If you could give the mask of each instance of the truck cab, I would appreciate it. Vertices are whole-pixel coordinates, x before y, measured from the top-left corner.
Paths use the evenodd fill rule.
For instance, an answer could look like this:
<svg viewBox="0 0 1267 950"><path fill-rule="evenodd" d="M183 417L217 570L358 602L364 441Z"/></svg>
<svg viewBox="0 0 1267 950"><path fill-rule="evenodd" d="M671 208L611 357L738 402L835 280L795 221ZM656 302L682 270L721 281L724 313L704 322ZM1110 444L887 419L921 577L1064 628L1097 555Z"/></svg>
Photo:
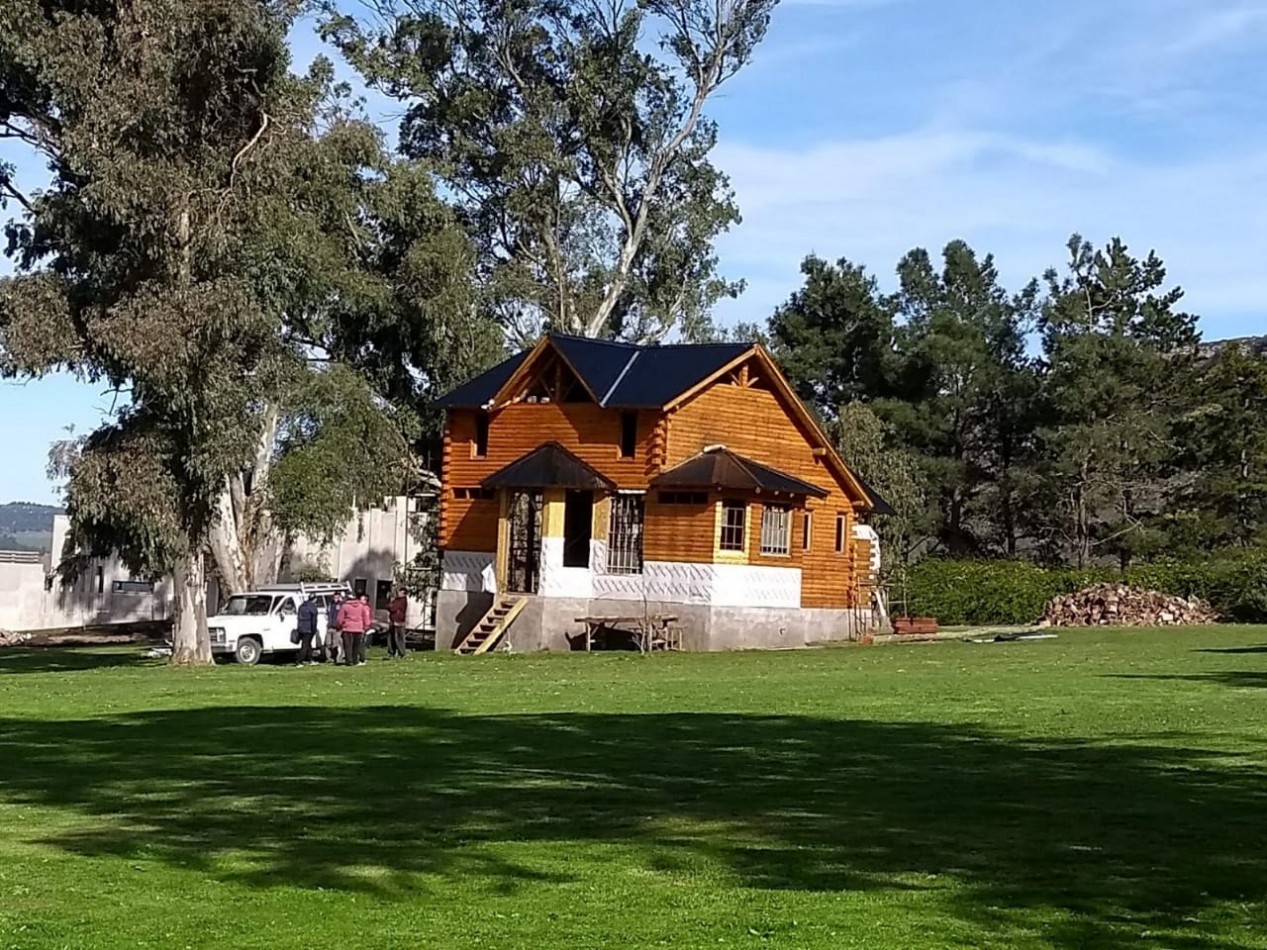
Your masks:
<svg viewBox="0 0 1267 950"><path fill-rule="evenodd" d="M213 654L233 657L239 664L254 665L266 654L281 654L298 652L300 646L291 639L296 628L298 609L311 593L315 595L320 615L318 626L318 639L325 637L325 619L330 604L337 592L351 598L353 590L345 583L275 585L233 595L221 604L218 613L207 620Z"/></svg>

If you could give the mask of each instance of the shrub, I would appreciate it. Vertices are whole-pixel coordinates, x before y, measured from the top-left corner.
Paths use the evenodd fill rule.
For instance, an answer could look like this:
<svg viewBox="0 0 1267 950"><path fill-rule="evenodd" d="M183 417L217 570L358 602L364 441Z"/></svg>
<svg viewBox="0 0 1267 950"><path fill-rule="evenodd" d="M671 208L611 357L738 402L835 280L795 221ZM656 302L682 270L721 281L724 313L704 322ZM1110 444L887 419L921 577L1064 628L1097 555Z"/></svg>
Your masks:
<svg viewBox="0 0 1267 950"><path fill-rule="evenodd" d="M1267 622L1267 550L1228 550L1197 560L1167 560L1133 566L1124 575L1114 568L1045 568L1027 562L979 560L924 560L908 570L905 606L900 587L891 590L894 615L909 609L911 614L936 616L943 625L1015 625L1032 623L1040 616L1047 601L1059 594L1077 591L1095 583L1123 581L1136 586L1208 601L1226 619L1241 622Z"/></svg>

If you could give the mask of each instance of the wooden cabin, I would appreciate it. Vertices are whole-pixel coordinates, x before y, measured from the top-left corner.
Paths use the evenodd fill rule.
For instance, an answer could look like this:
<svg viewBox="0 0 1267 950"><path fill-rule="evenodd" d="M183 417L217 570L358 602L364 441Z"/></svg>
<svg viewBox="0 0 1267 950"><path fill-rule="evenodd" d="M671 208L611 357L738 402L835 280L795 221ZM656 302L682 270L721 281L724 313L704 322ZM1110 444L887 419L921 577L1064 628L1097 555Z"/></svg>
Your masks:
<svg viewBox="0 0 1267 950"><path fill-rule="evenodd" d="M441 402L446 411L439 538L443 576L437 604L437 646L475 653L498 647L520 650L575 648L586 627L577 618L664 619L670 642L696 650L794 646L853 637L878 622L873 606L879 544L867 517L885 505L847 466L762 346L747 344L641 346L553 334L448 394Z"/></svg>

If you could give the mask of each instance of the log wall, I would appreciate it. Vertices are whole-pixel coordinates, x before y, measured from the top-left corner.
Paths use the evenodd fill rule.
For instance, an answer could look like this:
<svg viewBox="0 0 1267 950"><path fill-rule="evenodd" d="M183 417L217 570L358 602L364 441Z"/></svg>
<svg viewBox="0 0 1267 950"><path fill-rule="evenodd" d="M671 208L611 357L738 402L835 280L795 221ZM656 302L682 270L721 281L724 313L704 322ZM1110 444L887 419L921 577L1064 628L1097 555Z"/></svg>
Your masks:
<svg viewBox="0 0 1267 950"><path fill-rule="evenodd" d="M832 608L852 606L856 600L852 529L854 518L853 505L820 454L815 453L810 434L796 423L773 391L757 386L742 386L732 382L718 382L682 404L670 416L666 463L669 468L690 458L708 446L718 444L824 489L829 495L823 499L810 498L805 502L814 519L809 551L800 550L804 510L794 516L793 559L759 555L760 505L754 506L749 545L750 563L793 563L802 568L802 606ZM837 552L835 548L837 513L845 516L843 552Z"/></svg>
<svg viewBox="0 0 1267 950"><path fill-rule="evenodd" d="M658 471L678 464L716 443L827 490L826 499L782 499L793 506L791 547L787 557L760 553L761 516L765 500L757 499L751 508L746 560L753 565L801 567L803 607L841 608L866 602L862 587L870 583L866 544L853 538L854 506L807 432L781 404L781 397L747 374L736 374L731 381L719 382L691 397L668 414L639 411L636 452L632 458L620 458L621 412L588 403L512 403L495 412L490 419L487 455L475 458L476 411L451 410L446 427L440 526L441 549L492 552L498 548L498 502L454 497L454 489L467 489L546 442L557 441L623 489L644 489ZM647 495L644 546L645 560L707 563L716 560L717 495L705 505L661 505L656 490ZM602 537L609 505L598 496L594 536ZM802 547L806 512L813 518L809 550ZM837 516L842 517L843 550L836 550Z"/></svg>

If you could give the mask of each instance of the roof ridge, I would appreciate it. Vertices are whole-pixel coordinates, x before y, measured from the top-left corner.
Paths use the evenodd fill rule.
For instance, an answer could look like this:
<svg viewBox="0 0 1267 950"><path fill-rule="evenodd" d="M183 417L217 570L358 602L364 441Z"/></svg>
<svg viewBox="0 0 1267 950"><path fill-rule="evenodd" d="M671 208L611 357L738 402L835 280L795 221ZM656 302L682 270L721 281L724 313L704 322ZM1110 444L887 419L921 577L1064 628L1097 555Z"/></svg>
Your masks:
<svg viewBox="0 0 1267 950"><path fill-rule="evenodd" d="M548 331L546 337L574 340L582 342L630 349L640 352L656 349L716 348L729 347L740 349L748 349L758 345L754 342L727 341L683 342L662 343L658 342L643 343L620 340L606 339L556 331Z"/></svg>
<svg viewBox="0 0 1267 950"><path fill-rule="evenodd" d="M589 343L626 348L631 348L637 350L644 348L643 344L632 343L625 341L605 339L574 334L563 333L555 331L550 331L545 335L549 338L559 338L579 341Z"/></svg>

